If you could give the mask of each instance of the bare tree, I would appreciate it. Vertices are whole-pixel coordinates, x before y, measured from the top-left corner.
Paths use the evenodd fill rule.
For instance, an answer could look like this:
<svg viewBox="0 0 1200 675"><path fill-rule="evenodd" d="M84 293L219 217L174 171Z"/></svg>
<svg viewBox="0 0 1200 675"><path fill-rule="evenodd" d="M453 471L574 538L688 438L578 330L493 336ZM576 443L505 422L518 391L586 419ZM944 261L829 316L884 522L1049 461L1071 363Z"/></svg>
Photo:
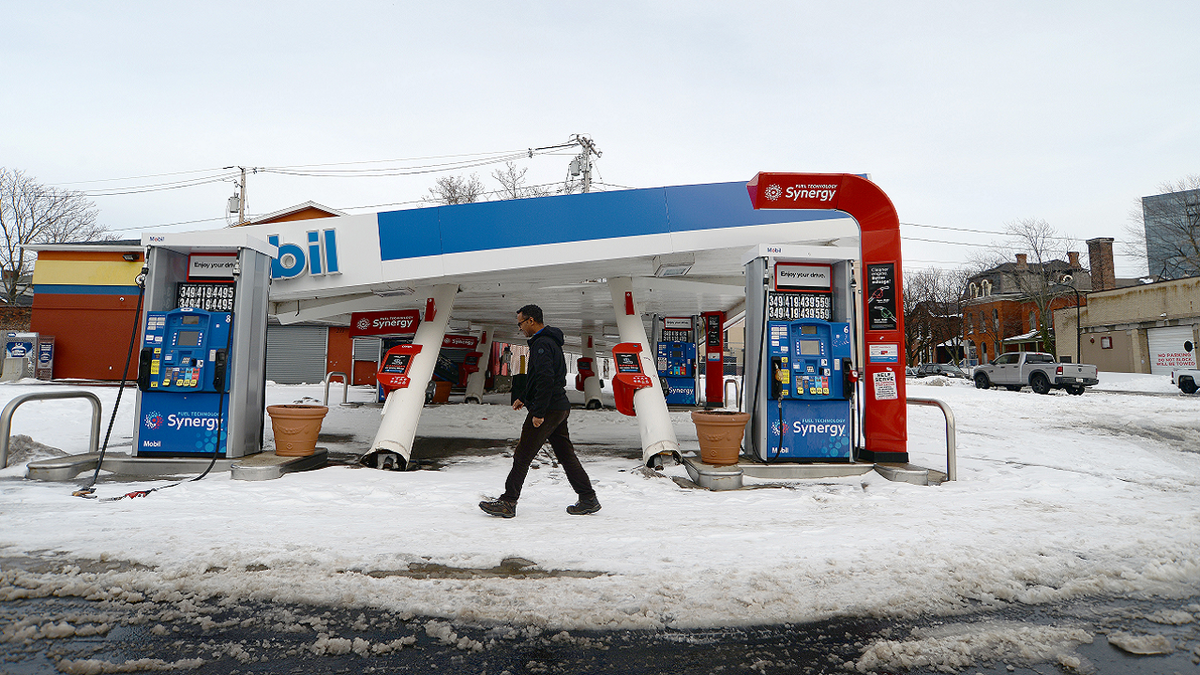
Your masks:
<svg viewBox="0 0 1200 675"><path fill-rule="evenodd" d="M473 203L479 200L485 193L484 186L476 173L468 177L458 176L446 176L437 178L434 187L429 188L429 196L424 200L435 203L447 205Z"/></svg>
<svg viewBox="0 0 1200 675"><path fill-rule="evenodd" d="M930 352L936 357L936 346L961 336L961 322L963 297L961 291L965 283L965 271L957 269L950 270L934 267L906 271L904 282L904 304L906 351L906 358L909 365L915 365L923 353ZM953 350L955 355L957 361L957 350Z"/></svg>
<svg viewBox="0 0 1200 675"><path fill-rule="evenodd" d="M24 249L24 245L31 244L103 240L111 239L106 227L95 222L98 212L93 203L78 192L46 186L20 171L0 167L0 252L0 297L10 304L27 289L35 256Z"/></svg>
<svg viewBox="0 0 1200 675"><path fill-rule="evenodd" d="M1163 182L1158 187L1161 194L1138 200L1136 208L1130 211L1130 224L1124 231L1129 241L1125 251L1147 262L1147 273L1168 279L1192 276L1200 273L1200 175L1191 175L1180 180Z"/></svg>
<svg viewBox="0 0 1200 675"><path fill-rule="evenodd" d="M526 185L526 175L528 168L517 169L516 164L510 161L506 163L505 170L497 169L491 175L501 184L502 188L499 193L499 199L506 200L548 196L551 192L544 187Z"/></svg>

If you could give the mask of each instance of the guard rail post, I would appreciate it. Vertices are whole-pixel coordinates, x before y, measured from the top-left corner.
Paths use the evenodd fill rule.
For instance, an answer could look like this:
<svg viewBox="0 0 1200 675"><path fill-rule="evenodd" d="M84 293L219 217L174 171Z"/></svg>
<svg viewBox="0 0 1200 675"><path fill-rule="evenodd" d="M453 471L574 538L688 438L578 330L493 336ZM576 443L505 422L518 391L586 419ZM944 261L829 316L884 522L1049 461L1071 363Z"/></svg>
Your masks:
<svg viewBox="0 0 1200 675"><path fill-rule="evenodd" d="M95 453L99 451L99 442L101 418L101 403L98 397L94 393L85 391L60 391L56 392L34 392L20 395L9 401L0 414L0 468L7 468L8 450L12 416L18 407L31 400L40 400L80 398L89 400L92 405L92 418L90 442L90 452Z"/></svg>
<svg viewBox="0 0 1200 675"><path fill-rule="evenodd" d="M956 480L956 435L954 414L946 402L934 399L907 397L907 404L936 407L942 410L946 421L947 455L947 479L951 481Z"/></svg>
<svg viewBox="0 0 1200 675"><path fill-rule="evenodd" d="M324 394L323 405L328 406L329 389L332 379L336 376L340 376L343 384L343 396L342 403L344 406L347 402L349 379L345 373L336 371L331 371L326 374L324 380Z"/></svg>

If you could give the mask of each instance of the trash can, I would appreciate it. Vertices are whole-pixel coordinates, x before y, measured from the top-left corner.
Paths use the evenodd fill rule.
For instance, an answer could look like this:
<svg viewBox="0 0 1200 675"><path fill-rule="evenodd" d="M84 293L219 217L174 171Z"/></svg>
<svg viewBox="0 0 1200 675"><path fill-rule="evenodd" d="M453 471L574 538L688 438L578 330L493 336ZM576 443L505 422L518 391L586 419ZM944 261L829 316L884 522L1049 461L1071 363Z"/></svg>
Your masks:
<svg viewBox="0 0 1200 675"><path fill-rule="evenodd" d="M436 382L433 398L433 403L447 403L451 392L452 383L445 381Z"/></svg>

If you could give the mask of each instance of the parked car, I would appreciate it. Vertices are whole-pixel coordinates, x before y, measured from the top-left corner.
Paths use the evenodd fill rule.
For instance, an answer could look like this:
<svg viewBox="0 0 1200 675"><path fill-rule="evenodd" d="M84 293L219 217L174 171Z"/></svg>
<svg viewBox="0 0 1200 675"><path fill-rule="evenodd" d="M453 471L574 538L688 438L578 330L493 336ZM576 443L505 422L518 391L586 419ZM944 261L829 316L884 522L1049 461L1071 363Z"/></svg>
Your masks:
<svg viewBox="0 0 1200 675"><path fill-rule="evenodd" d="M968 379L969 376L957 366L953 364L922 364L917 368L916 377L941 376L963 379Z"/></svg>
<svg viewBox="0 0 1200 675"><path fill-rule="evenodd" d="M976 388L985 389L995 386L1003 386L1012 391L1017 391L1028 384L1037 394L1048 394L1051 389L1064 389L1072 395L1081 395L1085 389L1098 383L1098 371L1095 365L1067 363L1057 363L1051 354L1036 352L1010 352L999 356L989 364L978 366L973 373Z"/></svg>

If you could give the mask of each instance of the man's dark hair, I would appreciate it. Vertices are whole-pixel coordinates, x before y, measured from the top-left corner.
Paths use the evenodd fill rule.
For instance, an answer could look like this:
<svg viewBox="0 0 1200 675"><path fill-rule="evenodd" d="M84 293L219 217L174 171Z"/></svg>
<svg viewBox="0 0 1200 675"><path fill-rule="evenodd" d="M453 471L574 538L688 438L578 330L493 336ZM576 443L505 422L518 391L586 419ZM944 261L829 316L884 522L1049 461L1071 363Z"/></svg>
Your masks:
<svg viewBox="0 0 1200 675"><path fill-rule="evenodd" d="M522 307L517 312L527 318L531 318L538 324L544 323L542 310L537 304L529 304Z"/></svg>

